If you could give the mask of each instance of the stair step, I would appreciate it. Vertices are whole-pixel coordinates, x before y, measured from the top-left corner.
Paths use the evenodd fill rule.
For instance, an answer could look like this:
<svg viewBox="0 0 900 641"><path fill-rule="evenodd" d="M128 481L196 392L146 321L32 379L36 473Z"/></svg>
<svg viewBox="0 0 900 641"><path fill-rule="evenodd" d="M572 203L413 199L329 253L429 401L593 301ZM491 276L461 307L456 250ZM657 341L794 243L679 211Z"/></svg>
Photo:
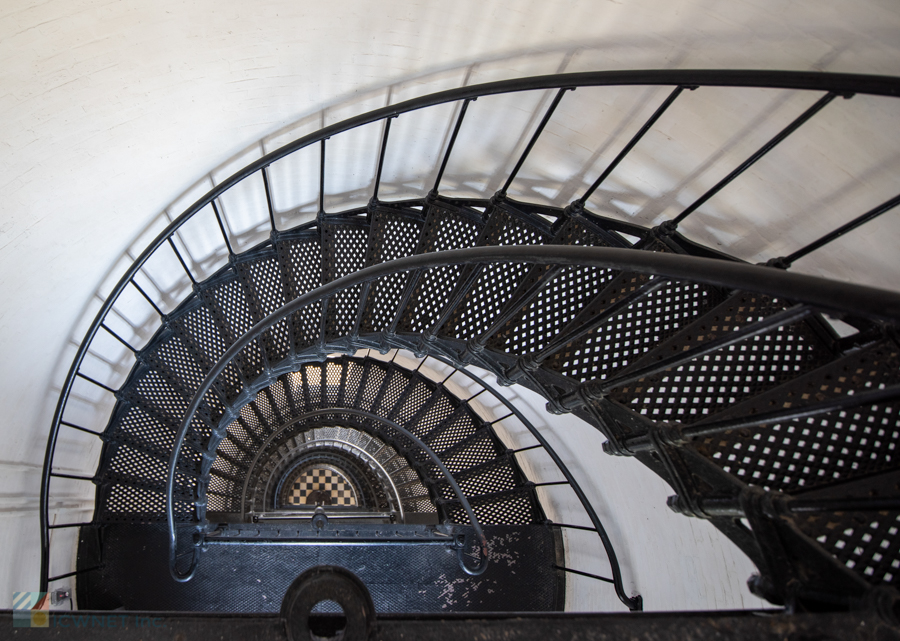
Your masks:
<svg viewBox="0 0 900 641"><path fill-rule="evenodd" d="M450 447L440 450L434 449L444 465L454 475L486 462L493 460L506 451L500 444L489 427L482 427L470 436L457 442Z"/></svg>
<svg viewBox="0 0 900 641"><path fill-rule="evenodd" d="M276 250L273 248L264 252L256 252L253 258L236 262L235 269L239 281L244 289L245 296L249 305L252 319L255 324L283 306L290 299L286 277ZM267 362L272 365L279 363L290 356L292 338L288 318L276 324L263 335L261 343Z"/></svg>
<svg viewBox="0 0 900 641"><path fill-rule="evenodd" d="M736 430L710 436L695 442L697 450L745 482L785 492L793 492L837 483L900 466L900 427L897 422L898 407L895 403L869 408L864 407L761 427ZM705 417L697 424L798 406L844 395L850 390L875 389L900 382L900 348L892 342L884 341L829 362L765 392L728 406L719 413Z"/></svg>
<svg viewBox="0 0 900 641"><path fill-rule="evenodd" d="M502 456L455 474L454 479L466 497L474 497L515 489L525 482L524 477L515 468L506 456ZM457 497L448 483L442 480L437 483L438 491L444 499L453 499Z"/></svg>
<svg viewBox="0 0 900 641"><path fill-rule="evenodd" d="M403 426L421 439L437 428L452 415L457 406L443 389L436 389L417 411L408 418L404 416L399 417Z"/></svg>
<svg viewBox="0 0 900 641"><path fill-rule="evenodd" d="M276 244L287 299L292 300L323 285L323 258L320 243L320 233L316 231L308 231L298 235L280 237ZM314 347L318 340L320 328L319 315L321 304L316 303L291 315L289 321L294 350L298 352Z"/></svg>
<svg viewBox="0 0 900 641"><path fill-rule="evenodd" d="M721 300L721 295L716 289L693 283L669 282L648 294L585 335L569 343L546 362L545 367L578 381L606 378L639 357L707 311ZM560 335L572 334L611 306L649 281L647 276L624 272L612 279L607 286L576 318Z"/></svg>
<svg viewBox="0 0 900 641"><path fill-rule="evenodd" d="M416 254L421 241L422 233L425 223L425 214L414 210L401 211L384 207L377 207L372 214L366 260L366 266L375 265ZM385 331L391 324L401 301L407 278L406 274L395 274L388 277L380 279L373 287L369 295L367 309L361 325L361 332L366 333Z"/></svg>
<svg viewBox="0 0 900 641"><path fill-rule="evenodd" d="M363 269L366 265L369 229L365 219L326 219L321 225L321 233L323 272L323 283L328 283ZM326 341L338 339L351 333L355 325L363 285L357 285L334 295L328 303L328 310L326 320Z"/></svg>
<svg viewBox="0 0 900 641"><path fill-rule="evenodd" d="M201 289L200 296L226 345L230 346L254 325L253 313L245 290L233 271L226 271L212 285ZM235 359L235 363L244 379L252 381L259 377L264 372L264 356L257 342L253 342Z"/></svg>
<svg viewBox="0 0 900 641"><path fill-rule="evenodd" d="M420 438L435 452L442 452L465 439L474 435L483 423L467 406L458 406L452 413L445 418L433 429Z"/></svg>
<svg viewBox="0 0 900 641"><path fill-rule="evenodd" d="M476 497L470 498L470 505L479 523L486 526L498 524L511 525L526 525L543 521L544 515L540 509L533 492L530 488L519 488ZM469 524L469 520L460 502L451 500L444 503L444 507L453 523L464 524Z"/></svg>
<svg viewBox="0 0 900 641"><path fill-rule="evenodd" d="M612 270L589 267L566 267L550 286L546 287L495 335L486 344L492 350L519 355L529 354L538 351L559 334L582 310L589 302L596 298L617 273ZM611 243L606 235L583 218L569 217L552 240L552 244L588 246L609 246ZM519 289L530 287L543 273L546 267L532 268Z"/></svg>
<svg viewBox="0 0 900 641"><path fill-rule="evenodd" d="M682 423L691 424L784 383L831 360L832 354L819 335L802 321L747 340L715 353L695 359L679 367L618 388L609 397L625 406L642 407L641 411L654 420L676 420ZM791 304L758 294L738 293L716 307L672 338L662 349L668 354L680 352L713 339L735 328L786 309Z"/></svg>
<svg viewBox="0 0 900 641"><path fill-rule="evenodd" d="M405 313L398 324L398 331L409 333L418 333L428 330L436 321L449 300L451 288L447 285L458 282L463 270L457 266L444 266L425 270L414 289ZM481 217L443 203L437 203L429 207L421 241L416 253L429 253L470 247L474 246L484 226Z"/></svg>
<svg viewBox="0 0 900 641"><path fill-rule="evenodd" d="M493 319L500 313L531 269L528 264L497 264L486 266L468 292L462 304L455 309L447 322L442 327L438 335L450 338L465 338L479 335L489 328ZM550 241L551 237L548 222L523 216L503 204L490 208L488 221L478 241L478 246L541 245Z"/></svg>
<svg viewBox="0 0 900 641"><path fill-rule="evenodd" d="M854 570L865 580L875 585L885 584L896 586L900 577L900 565L897 561L896 550L900 549L900 510L884 510L876 512L857 512L849 511L837 512L809 513L797 518L799 528L811 538L817 541L840 562Z"/></svg>
<svg viewBox="0 0 900 641"><path fill-rule="evenodd" d="M165 520L166 499L164 493L155 489L118 483L110 486L105 494L105 498L98 502L104 507L98 514L100 523L136 523L161 522ZM175 501L173 506L176 521L185 522L192 520L193 516L193 505L182 497Z"/></svg>

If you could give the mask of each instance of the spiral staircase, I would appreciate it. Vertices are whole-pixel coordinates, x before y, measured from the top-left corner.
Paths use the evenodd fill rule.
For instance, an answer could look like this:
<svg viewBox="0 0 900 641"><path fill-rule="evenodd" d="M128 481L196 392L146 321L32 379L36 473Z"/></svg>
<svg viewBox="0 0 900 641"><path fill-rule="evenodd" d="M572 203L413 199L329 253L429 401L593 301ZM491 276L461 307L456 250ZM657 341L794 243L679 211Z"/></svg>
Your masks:
<svg viewBox="0 0 900 641"><path fill-rule="evenodd" d="M523 385L544 397L551 414L573 413L600 431L608 454L635 458L672 485L671 510L710 521L752 559L760 573L750 579L751 590L816 631L835 613L851 612L895 639L900 557L897 445L900 440L900 347L896 337L900 294L791 273L790 263L898 205L895 197L790 256L753 266L694 243L678 232L678 224L837 97L858 93L898 96L898 79L834 74L679 71L571 74L467 87L394 105L321 130L275 151L221 183L170 225L135 262L107 300L77 354L52 427L42 495L43 588L77 574L79 605L91 609L276 612L299 569L324 564L355 568L376 563L379 572L359 571L380 612L563 610L566 577L578 574L608 582L628 609L641 610L641 596L627 593L610 539L573 474L519 409L465 367L473 365L505 385ZM684 90L724 85L813 91L818 101L673 221L650 229L588 212L587 199ZM563 209L513 200L506 193L565 93L577 87L621 84L669 85L673 91L586 194ZM548 89L557 91L503 188L488 200L441 195L440 182L470 102L486 94ZM393 117L452 101L461 105L433 189L415 199L387 202L377 197ZM374 194L368 206L336 213L324 212L326 140L360 125L384 121ZM268 172L273 163L315 143L321 147L319 216L294 228L277 228ZM244 180L261 180L266 198L256 204L272 221L268 240L238 253L217 199ZM202 210L214 215L229 260L221 269L201 280L178 238L179 229ZM93 433L104 443L96 475L85 478L53 472L53 451L61 428ZM138 292L160 316L159 330L139 349L111 329L108 315L125 290ZM47 503L52 478L96 484L96 511L90 523L51 523ZM79 370L93 341L105 333L135 354L135 365L123 384L115 388ZM165 250L177 258L191 287L171 312L139 277L149 258ZM107 426L80 426L66 419L67 397L79 378L116 397ZM561 531L567 527L596 533L614 576L601 577L567 566ZM586 513L585 525L554 524L536 487L554 484L571 486ZM76 571L49 576L49 531L80 528ZM534 482L521 462L524 449L545 449L560 471L561 481ZM300 486L315 470L337 480L344 493L324 497ZM536 444L511 450L503 421L520 420ZM469 587L466 598L449 600L435 592L441 581ZM252 576L255 568L269 579L263 588L227 578L230 572ZM478 397L503 410L486 414Z"/></svg>

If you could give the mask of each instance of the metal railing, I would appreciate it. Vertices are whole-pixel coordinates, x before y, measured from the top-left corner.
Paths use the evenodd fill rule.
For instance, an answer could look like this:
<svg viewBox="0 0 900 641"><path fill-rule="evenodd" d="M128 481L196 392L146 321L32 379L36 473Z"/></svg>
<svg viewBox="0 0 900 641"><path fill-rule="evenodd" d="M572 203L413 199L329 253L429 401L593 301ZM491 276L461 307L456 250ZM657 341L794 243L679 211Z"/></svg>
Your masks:
<svg viewBox="0 0 900 641"><path fill-rule="evenodd" d="M654 70L565 74L496 82L450 90L388 106L321 129L263 156L217 185L168 225L133 262L104 302L81 343L64 382L49 431L42 476L40 506L41 558L41 590L46 591L49 582L62 577L49 577L50 529L81 526L80 523L49 525L49 494L52 477L93 481L94 477L56 473L53 468L55 450L61 426L100 437L101 433L65 420L66 406L76 380L84 380L113 395L117 390L81 372L82 364L101 328L136 353L140 352L108 327L105 321L122 294L131 286L146 300L165 323L166 317L158 303L134 280L157 250L168 244L193 284L197 282L172 238L196 213L211 205L230 258L235 256L215 200L245 179L259 173L263 179L273 234L277 233L267 168L274 162L311 145L320 143L319 220L324 217L326 139L369 123L385 121L373 199L377 198L391 119L416 110L452 102L461 102L461 108L430 197L435 197L469 103L479 97L505 93L554 89L560 90L498 196L503 196L565 92L578 87L639 85L673 87L673 91L585 194L569 205L570 212L583 211L586 200L684 90L702 87L762 87L824 92L824 96L797 119L670 222L660 225L658 232L671 235L679 223L838 96L848 97L855 93L900 97L900 79L889 77L809 72L755 71ZM822 309L834 309L833 300L841 300L841 308L858 312L851 302L861 304L876 316L896 318L897 309L883 293L815 280L803 283L812 289L799 291L787 274L771 271L763 272L747 266L716 264L717 273L729 272L716 283L742 283L755 292L777 289L779 295L795 294ZM875 208L786 258L769 261L784 268L796 259L900 204L900 195ZM604 262L608 268L622 268L667 269L672 277L697 276L696 269L685 256L680 264L656 263L653 256L642 256L640 265L623 255ZM479 260L503 260L512 254L506 249L466 256L446 257L441 260L469 259L476 255Z"/></svg>
<svg viewBox="0 0 900 641"><path fill-rule="evenodd" d="M321 309L324 317L328 306L318 304L363 284L357 317L373 302L375 284L402 272L415 278L425 270L449 265L477 267L493 264L517 263L530 265L596 267L654 276L650 283L662 283L669 279L713 285L732 290L748 290L801 302L818 312L852 311L859 316L900 321L900 294L756 266L724 262L713 259L608 248L567 246L508 247L484 247L416 255L363 269L300 296L260 321L231 345L207 373L188 406L176 438L169 463L166 490L166 509L169 537L169 560L172 576L180 581L189 580L197 568L202 540L195 541L195 551L190 570L182 574L175 569L177 540L173 493L181 448L205 397L225 371L250 348L262 350L262 338L277 324L304 309ZM240 397L247 398L270 383L273 373L297 370L302 364L320 359L322 352L347 350L344 336L329 344L324 334L324 322L318 325L323 328L317 341L305 351L292 351L281 363L269 363L257 381L246 381ZM584 506L604 546L614 575L612 581L620 600L633 609L639 609L640 601L625 594L615 552L602 524L574 478L540 433L532 427L528 428L553 459ZM834 402L794 408L784 416L815 416L838 408L845 409L900 398L900 385L873 392L851 395ZM428 447L404 427L391 425L413 441L437 463L465 509L483 545L485 541L470 506L450 474ZM759 413L724 425L706 426L685 431L686 438L740 426L767 424L774 417ZM795 319L779 314L775 321L762 320L737 335L735 342L775 328ZM390 332L380 332L385 345L412 350L419 341ZM520 298L508 302L504 308L518 310L528 305L539 292L534 287ZM433 326L424 333L433 335L458 302L452 296ZM645 286L623 300L632 304L649 295L654 288ZM236 416L234 407L227 407L219 425L228 425ZM392 315L396 318L402 317L410 300L406 296ZM210 442L208 459L212 459L223 434ZM348 344L353 351L368 344L358 338ZM447 358L436 342L431 347L437 358ZM572 341L573 335L562 335L557 342L562 346ZM493 328L469 340L485 341ZM494 373L508 377L511 372L495 366ZM673 365L664 361L653 369L662 371ZM628 445L639 450L643 441L637 439ZM630 379L625 378L609 384L614 387ZM601 315L594 324L605 321Z"/></svg>

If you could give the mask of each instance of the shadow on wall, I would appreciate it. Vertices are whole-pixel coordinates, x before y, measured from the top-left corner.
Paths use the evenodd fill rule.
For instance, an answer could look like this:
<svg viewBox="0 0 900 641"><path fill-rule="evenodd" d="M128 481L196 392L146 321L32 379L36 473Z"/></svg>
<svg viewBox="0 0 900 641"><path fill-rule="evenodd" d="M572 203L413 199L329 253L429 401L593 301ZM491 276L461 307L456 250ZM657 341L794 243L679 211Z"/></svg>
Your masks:
<svg viewBox="0 0 900 641"><path fill-rule="evenodd" d="M747 89L708 88L685 93L587 203L595 213L650 226L672 218L818 98L805 92ZM778 166L754 169L691 219L681 230L694 240L751 261L762 261L799 247L822 234L877 203L868 192L882 192L900 167L900 157L890 135L851 169L820 157L825 150L812 134L840 132L848 116L835 108L816 128L799 131L780 159L797 179L763 194L747 193L746 185L779 177ZM591 70L617 57L616 46L606 43L515 54L415 75L340 98L255 142L201 178L147 226L109 273L84 312L69 343L74 347L115 281L154 236L212 187L263 155L324 126L379 107L448 88L525 75ZM665 87L582 88L566 95L508 192L510 197L561 207L582 194L671 91ZM502 186L556 93L544 91L481 98L471 105L441 184L442 195L487 198ZM453 103L406 114L393 121L379 195L385 201L421 196L433 185L461 105ZM166 248L150 259L136 280L165 314L174 310L191 291L192 283L178 256L199 282L227 264L229 251L209 205L175 235L176 253ZM372 196L384 124L379 121L336 136L327 143L324 206L328 213L364 206ZM319 145L315 144L272 164L269 171L276 227L282 231L313 220L319 207ZM262 178L256 173L216 199L228 244L239 254L267 239L271 230ZM106 324L126 342L140 349L160 327L159 315L133 291L117 303ZM136 361L131 352L115 339L92 345L87 373L115 389L122 384ZM77 389L72 392L86 423L95 425L112 410L107 396ZM828 70L848 48L840 44L814 63L813 70ZM804 182L804 172L840 176L821 189L821 178L799 193L795 184ZM857 99L867 111L881 115L886 99ZM666 68L679 68L692 61L687 51L669 58ZM60 362L57 370L66 371L69 362Z"/></svg>
<svg viewBox="0 0 900 641"><path fill-rule="evenodd" d="M753 33L752 47L731 35L704 33L703 47L688 41L698 29L674 24L671 31L514 52L419 73L340 96L253 143L201 178L147 225L109 272L84 309L54 370L64 375L88 325L115 281L154 236L216 183L266 153L319 128L378 107L449 88L515 77L602 69L673 68L783 68L826 70L857 66L868 49L843 31L815 31L815 45L786 53L781 44L788 30L748 26L739 33ZM763 90L686 92L676 105L588 203L591 211L648 225L671 218L816 98ZM815 224L831 228L885 199L874 193L872 203L858 208L856 202L896 176L900 163L896 138L899 127L880 130L877 141L862 138L855 143L865 153L848 154L853 167L830 167L796 193L748 194L740 184L691 218L693 238L753 261L780 255L816 237ZM510 190L510 197L561 206L582 193L663 100L669 89L637 87L619 90L583 89L567 94ZM553 91L483 99L472 105L440 190L447 195L489 197L504 181L552 99ZM380 195L385 201L423 193L431 186L458 112L456 104L394 120ZM325 210L331 212L365 204L371 196L383 125L377 123L329 142ZM318 208L318 145L272 168L277 228L286 229L313 218ZM219 200L228 236L237 253L250 248L270 234L266 211L257 207L263 185L249 180ZM197 224L174 239L196 279L202 280L227 262L227 254L210 208L197 215ZM138 280L167 314L189 293L192 284L171 252L148 264ZM139 295L132 291L110 316L109 325L131 344L142 348L159 327L159 320ZM135 362L131 352L105 334L93 344L85 372L115 388L127 377ZM103 427L115 402L101 390L79 383L70 402L73 423ZM65 471L92 473L96 459L85 460L74 434L60 441L59 462L78 462L78 468ZM877 234L868 256L894 256L891 234ZM816 163L806 164L789 153L789 169L798 171L797 183L820 168ZM897 34L888 27L866 34L872 42L889 43ZM805 239L784 231L791 214L796 227L810 223ZM821 154L823 150L802 138L798 150ZM475 24L471 33L483 40L490 24ZM690 134L695 145L681 145L680 132ZM882 108L878 99L864 104L878 114ZM59 395L59 381L47 391L52 399ZM747 175L750 185L771 176ZM699 104L703 118L689 116ZM754 221L748 234L741 218Z"/></svg>

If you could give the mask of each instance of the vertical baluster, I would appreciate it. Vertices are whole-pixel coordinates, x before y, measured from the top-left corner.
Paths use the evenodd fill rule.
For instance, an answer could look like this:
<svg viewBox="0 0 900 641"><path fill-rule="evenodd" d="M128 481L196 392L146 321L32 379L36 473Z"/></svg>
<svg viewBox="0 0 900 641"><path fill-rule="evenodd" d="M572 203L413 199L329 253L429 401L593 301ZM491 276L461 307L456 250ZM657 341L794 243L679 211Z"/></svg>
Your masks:
<svg viewBox="0 0 900 641"><path fill-rule="evenodd" d="M478 98L472 98L464 100L453 131L446 150L433 187L429 196L434 197L438 194L440 183L459 132L468 107L469 103L474 101Z"/></svg>
<svg viewBox="0 0 900 641"><path fill-rule="evenodd" d="M561 100L565 92L575 88L560 88L535 132L526 147L504 185L497 195L505 196L509 188L526 159L551 117Z"/></svg>
<svg viewBox="0 0 900 641"><path fill-rule="evenodd" d="M210 203L212 208L225 243L230 257L235 255L231 245L227 234L224 225L222 218L214 199Z"/></svg>
<svg viewBox="0 0 900 641"><path fill-rule="evenodd" d="M271 228L273 232L277 231L276 227L274 211L274 206L267 174L267 165L260 170L262 175L266 197Z"/></svg>
<svg viewBox="0 0 900 641"><path fill-rule="evenodd" d="M684 86L677 86L669 95L653 114L607 167L591 186L576 202L576 207L582 207L594 192L630 152L633 148L659 119L685 88L695 89L695 86L688 87Z"/></svg>
<svg viewBox="0 0 900 641"><path fill-rule="evenodd" d="M900 204L900 194L883 203L808 245L794 252L787 257L770 260L768 264L778 266L786 269L794 262L812 252L883 214Z"/></svg>
<svg viewBox="0 0 900 641"><path fill-rule="evenodd" d="M838 96L838 93L830 92L820 99L740 165L690 205L674 219L663 226L663 231L672 232L689 215L695 211L721 190L765 155Z"/></svg>
<svg viewBox="0 0 900 641"><path fill-rule="evenodd" d="M382 141L376 173L376 177L374 189L374 193L371 200L372 204L378 203L378 193L382 176L383 167L388 139L389 135L392 117L385 118L385 122Z"/></svg>
<svg viewBox="0 0 900 641"><path fill-rule="evenodd" d="M190 280L195 287L197 283L195 279L174 243L170 236L167 240L169 244Z"/></svg>
<svg viewBox="0 0 900 641"><path fill-rule="evenodd" d="M324 204L325 182L325 166L326 154L325 143L326 139L322 139L320 142L320 158L319 203L318 217L320 218L325 215Z"/></svg>

